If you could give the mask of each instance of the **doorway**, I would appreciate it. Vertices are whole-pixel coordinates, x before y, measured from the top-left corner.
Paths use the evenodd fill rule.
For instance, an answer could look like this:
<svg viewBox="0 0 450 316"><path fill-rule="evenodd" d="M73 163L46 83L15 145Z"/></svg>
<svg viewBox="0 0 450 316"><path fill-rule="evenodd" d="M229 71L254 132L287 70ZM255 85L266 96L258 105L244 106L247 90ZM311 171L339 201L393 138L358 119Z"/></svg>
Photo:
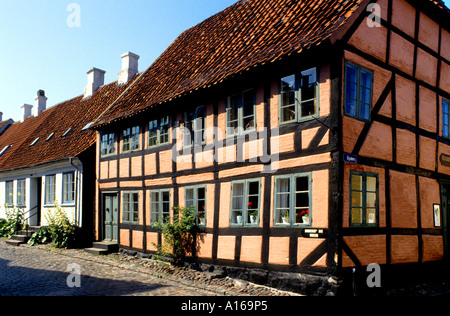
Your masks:
<svg viewBox="0 0 450 316"><path fill-rule="evenodd" d="M118 241L118 224L119 220L118 197L118 193L107 193L103 195L103 241L116 242Z"/></svg>

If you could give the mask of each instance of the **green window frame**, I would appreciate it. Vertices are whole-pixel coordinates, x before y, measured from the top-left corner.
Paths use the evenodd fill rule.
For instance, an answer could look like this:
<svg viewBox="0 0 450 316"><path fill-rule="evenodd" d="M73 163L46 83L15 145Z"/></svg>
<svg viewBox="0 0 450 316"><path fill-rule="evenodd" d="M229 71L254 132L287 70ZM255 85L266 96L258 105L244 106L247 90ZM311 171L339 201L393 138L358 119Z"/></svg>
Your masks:
<svg viewBox="0 0 450 316"><path fill-rule="evenodd" d="M140 145L140 126L136 126L131 128L127 128L123 130L122 147L122 152L127 153L125 152L130 152L134 150L138 150Z"/></svg>
<svg viewBox="0 0 450 316"><path fill-rule="evenodd" d="M379 222L379 188L378 175L373 173L365 173L363 172L351 171L350 176L350 227L377 227Z"/></svg>
<svg viewBox="0 0 450 316"><path fill-rule="evenodd" d="M12 181L9 181L5 182L5 203L7 207L13 207L14 205L14 182Z"/></svg>
<svg viewBox="0 0 450 316"><path fill-rule="evenodd" d="M153 120L149 122L148 139L148 147L152 147L160 145L169 143L169 127L170 129L169 120L169 116L164 116L157 120Z"/></svg>
<svg viewBox="0 0 450 316"><path fill-rule="evenodd" d="M126 192L122 192L122 207L123 205L122 221L123 223L134 224L138 224L139 222L139 193L136 191L124 191Z"/></svg>
<svg viewBox="0 0 450 316"><path fill-rule="evenodd" d="M448 100L444 99L442 99L442 136L446 138L450 138L449 121L449 110L450 112L449 106L450 102Z"/></svg>
<svg viewBox="0 0 450 316"><path fill-rule="evenodd" d="M73 172L68 172L63 174L63 179L62 196L62 200L63 204L71 204L75 203L75 173Z"/></svg>
<svg viewBox="0 0 450 316"><path fill-rule="evenodd" d="M295 74L294 74L281 78L280 83L279 120L280 124L284 124L304 121L319 116L319 86L317 69L314 67Z"/></svg>
<svg viewBox="0 0 450 316"><path fill-rule="evenodd" d="M226 116L226 135L231 136L244 134L246 132L254 131L256 128L256 95L254 89L249 89L237 94L232 95L227 98Z"/></svg>
<svg viewBox="0 0 450 316"><path fill-rule="evenodd" d="M193 112L184 112L183 145L185 147L189 147L197 145L201 145L205 143L206 137L205 133L206 125L206 106L198 106Z"/></svg>
<svg viewBox="0 0 450 316"><path fill-rule="evenodd" d="M345 62L345 75L344 98L344 113L346 115L369 123L371 114L372 104L373 76L373 71L364 68L356 64L349 62Z"/></svg>
<svg viewBox="0 0 450 316"><path fill-rule="evenodd" d="M311 226L312 222L312 173L303 173L301 174L297 174L275 177L275 191L274 195L275 199L274 212L274 225L292 227L306 227Z"/></svg>
<svg viewBox="0 0 450 316"><path fill-rule="evenodd" d="M101 155L103 156L114 155L115 153L115 133L107 133L102 135L101 144Z"/></svg>
<svg viewBox="0 0 450 316"><path fill-rule="evenodd" d="M170 218L170 190L150 190L150 204L151 208L150 211L151 223L163 223Z"/></svg>
<svg viewBox="0 0 450 316"><path fill-rule="evenodd" d="M261 179L249 179L251 180L233 181L231 184L231 201L230 224L233 226L259 226L260 220L260 210L261 202L260 198L261 192Z"/></svg>
<svg viewBox="0 0 450 316"><path fill-rule="evenodd" d="M17 205L20 207L25 207L26 205L26 179L21 179L17 181Z"/></svg>
<svg viewBox="0 0 450 316"><path fill-rule="evenodd" d="M50 206L50 205L54 205L56 198L56 175L49 175L45 176L45 205Z"/></svg>
<svg viewBox="0 0 450 316"><path fill-rule="evenodd" d="M185 188L185 206L188 208L192 208L196 213L196 218L198 226L206 226L207 205L206 200L207 195L206 186L193 186Z"/></svg>

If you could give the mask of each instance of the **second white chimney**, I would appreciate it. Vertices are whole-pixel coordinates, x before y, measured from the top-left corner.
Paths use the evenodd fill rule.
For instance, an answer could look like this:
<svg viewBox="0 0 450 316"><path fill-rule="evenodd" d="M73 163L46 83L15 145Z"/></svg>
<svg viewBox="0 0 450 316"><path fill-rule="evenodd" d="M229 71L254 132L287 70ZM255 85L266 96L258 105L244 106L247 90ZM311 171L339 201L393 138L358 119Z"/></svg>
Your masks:
<svg viewBox="0 0 450 316"><path fill-rule="evenodd" d="M31 116L32 112L33 106L28 104L23 104L21 107L21 121L24 122L27 118Z"/></svg>
<svg viewBox="0 0 450 316"><path fill-rule="evenodd" d="M122 69L118 74L118 84L122 84L126 83L134 77L138 72L138 61L140 57L140 56L135 54L131 52L128 52L121 55L122 61Z"/></svg>
<svg viewBox="0 0 450 316"><path fill-rule="evenodd" d="M36 117L44 111L46 110L46 103L48 99L45 95L45 91L43 90L39 90L37 93L37 98L36 96L35 101L34 116Z"/></svg>
<svg viewBox="0 0 450 316"><path fill-rule="evenodd" d="M88 76L88 80L87 84L85 88L84 97L85 98L92 96L96 90L100 87L104 85L104 80L105 74L106 72L102 70L95 68L91 68L93 69L88 70L87 74Z"/></svg>

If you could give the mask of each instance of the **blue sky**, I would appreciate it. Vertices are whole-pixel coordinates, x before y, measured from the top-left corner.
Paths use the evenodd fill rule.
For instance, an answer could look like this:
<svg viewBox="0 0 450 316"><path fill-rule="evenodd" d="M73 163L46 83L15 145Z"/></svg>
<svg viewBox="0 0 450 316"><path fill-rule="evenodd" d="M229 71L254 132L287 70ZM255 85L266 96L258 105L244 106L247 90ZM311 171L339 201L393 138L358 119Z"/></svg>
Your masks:
<svg viewBox="0 0 450 316"><path fill-rule="evenodd" d="M44 89L48 98L47 107L83 94L87 79L86 71L95 66L106 71L105 84L116 80L121 67L120 55L128 50L141 56L139 63L140 72L146 69L171 43L182 32L236 2L237 0L60 0L0 0L0 111L4 113L3 118L12 118L16 121L20 120L20 106L25 103L33 105L37 90ZM73 16L74 11L66 11L71 3L76 3L80 9L80 27L69 27L67 20ZM445 0L446 4L450 7L450 0Z"/></svg>

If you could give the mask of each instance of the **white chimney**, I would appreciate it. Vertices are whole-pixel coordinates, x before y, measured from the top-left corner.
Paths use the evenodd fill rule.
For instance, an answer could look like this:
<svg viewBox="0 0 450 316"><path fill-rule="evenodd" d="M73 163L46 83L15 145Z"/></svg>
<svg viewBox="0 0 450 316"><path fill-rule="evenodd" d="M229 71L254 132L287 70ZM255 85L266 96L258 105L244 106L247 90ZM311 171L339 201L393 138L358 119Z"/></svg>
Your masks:
<svg viewBox="0 0 450 316"><path fill-rule="evenodd" d="M46 103L48 99L45 95L45 91L43 90L38 90L37 95L37 96L35 99L35 103L34 116L36 117L41 113L46 110Z"/></svg>
<svg viewBox="0 0 450 316"><path fill-rule="evenodd" d="M85 87L84 98L86 98L92 96L96 90L100 87L104 85L104 77L106 72L102 70L95 68L93 68L87 71L88 79L87 86Z"/></svg>
<svg viewBox="0 0 450 316"><path fill-rule="evenodd" d="M138 72L138 60L141 57L131 52L127 52L121 55L122 61L122 69L118 74L118 84L122 84L126 83L134 77Z"/></svg>
<svg viewBox="0 0 450 316"><path fill-rule="evenodd" d="M29 117L31 116L32 112L32 110L33 106L28 104L23 104L21 107L22 111L21 120L23 122Z"/></svg>

